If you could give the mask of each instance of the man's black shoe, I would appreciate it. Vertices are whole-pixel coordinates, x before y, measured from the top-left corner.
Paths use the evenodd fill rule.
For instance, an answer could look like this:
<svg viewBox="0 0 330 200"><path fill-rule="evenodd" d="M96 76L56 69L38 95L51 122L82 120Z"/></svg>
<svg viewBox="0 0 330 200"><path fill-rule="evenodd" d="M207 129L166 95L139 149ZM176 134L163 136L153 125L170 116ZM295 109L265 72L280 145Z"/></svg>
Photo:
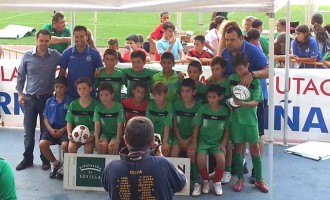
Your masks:
<svg viewBox="0 0 330 200"><path fill-rule="evenodd" d="M33 166L33 163L29 163L24 161L22 161L16 166L16 170L18 171L23 170L29 167Z"/></svg>
<svg viewBox="0 0 330 200"><path fill-rule="evenodd" d="M44 170L48 170L52 167L51 166L49 162L44 162L42 165L42 169Z"/></svg>

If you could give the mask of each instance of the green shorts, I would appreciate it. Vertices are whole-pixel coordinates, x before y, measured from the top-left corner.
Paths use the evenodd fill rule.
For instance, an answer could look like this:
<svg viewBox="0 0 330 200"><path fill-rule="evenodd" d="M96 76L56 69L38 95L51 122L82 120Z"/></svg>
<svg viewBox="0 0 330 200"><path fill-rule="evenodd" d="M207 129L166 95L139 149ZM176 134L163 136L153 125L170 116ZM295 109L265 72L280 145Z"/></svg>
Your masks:
<svg viewBox="0 0 330 200"><path fill-rule="evenodd" d="M209 144L205 142L201 141L198 141L197 152L197 153L206 154L211 154L215 155L216 154L223 153L223 152L219 147L221 142L218 143L220 144Z"/></svg>
<svg viewBox="0 0 330 200"><path fill-rule="evenodd" d="M173 134L172 141L172 145L179 145L179 142L176 136L174 135ZM190 136L185 137L187 136L180 136L184 139L186 139L190 137Z"/></svg>
<svg viewBox="0 0 330 200"><path fill-rule="evenodd" d="M230 127L230 138L232 142L237 144L241 143L246 142L253 144L255 144L259 142L259 133L258 126L251 125L235 124L231 124Z"/></svg>
<svg viewBox="0 0 330 200"><path fill-rule="evenodd" d="M110 142L112 139L116 139L116 135L106 134L105 135L104 133L100 135L100 139L106 139Z"/></svg>
<svg viewBox="0 0 330 200"><path fill-rule="evenodd" d="M173 139L175 138L170 132L168 139L168 144L172 145L173 143ZM162 144L164 141L164 137L165 136L161 135L161 140Z"/></svg>

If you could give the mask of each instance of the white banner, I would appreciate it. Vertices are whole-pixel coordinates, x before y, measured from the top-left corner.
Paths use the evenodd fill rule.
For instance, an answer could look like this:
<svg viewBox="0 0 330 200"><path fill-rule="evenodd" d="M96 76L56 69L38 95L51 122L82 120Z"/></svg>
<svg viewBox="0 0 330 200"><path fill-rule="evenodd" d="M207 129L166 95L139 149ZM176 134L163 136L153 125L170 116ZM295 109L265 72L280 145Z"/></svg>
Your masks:
<svg viewBox="0 0 330 200"><path fill-rule="evenodd" d="M305 140L330 141L329 129L330 127L330 107L327 103L330 95L330 71L325 69L290 69L290 80L289 105L288 140ZM1 118L4 122L6 126L22 126L23 120L23 112L18 102L18 95L15 89L16 84L17 70L20 60L0 59L0 71L1 75L0 90L0 108ZM275 68L275 93L274 136L276 140L283 140L284 93L285 73L284 69L279 69ZM203 83L211 74L210 66L203 66L203 73L200 79ZM187 78L187 65L177 65L173 68L177 71L182 71ZM160 64L147 64L146 67L161 70ZM117 66L119 68L126 68L132 66L128 63L122 63Z"/></svg>
<svg viewBox="0 0 330 200"><path fill-rule="evenodd" d="M329 127L330 129L330 107L328 103L330 96L330 71L325 69L290 69L289 95L288 114L289 118L288 123L288 140L294 141L292 142L309 140L324 141L330 142ZM274 139L283 139L284 115L284 96L285 74L285 69L275 69L275 95L274 104L275 108L274 119Z"/></svg>
<svg viewBox="0 0 330 200"><path fill-rule="evenodd" d="M64 156L64 176L63 185L64 189L79 190L105 191L101 183L101 176L107 164L112 160L120 160L119 155L104 155L86 154L66 153ZM188 189L181 192L175 194L177 195L183 195L190 196L190 158L167 158L173 165L181 170L185 175L187 179ZM125 183L122 183L123 184L125 187Z"/></svg>

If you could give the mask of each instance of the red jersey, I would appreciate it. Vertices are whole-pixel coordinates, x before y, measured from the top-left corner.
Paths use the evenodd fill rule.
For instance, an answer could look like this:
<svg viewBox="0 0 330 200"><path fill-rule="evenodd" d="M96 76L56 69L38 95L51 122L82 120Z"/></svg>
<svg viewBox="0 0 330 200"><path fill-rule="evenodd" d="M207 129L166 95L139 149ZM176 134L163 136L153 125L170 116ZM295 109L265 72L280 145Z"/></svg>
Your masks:
<svg viewBox="0 0 330 200"><path fill-rule="evenodd" d="M150 34L150 35L153 39L157 41L161 39L163 36L163 32L164 32L163 28L163 24L162 23L158 25L154 28L154 29ZM160 57L158 53L157 48L155 48L155 59L156 61L160 61Z"/></svg>
<svg viewBox="0 0 330 200"><path fill-rule="evenodd" d="M146 112L148 101L144 100L141 105L135 105L133 101L133 97L131 97L126 99L125 99L121 102L124 108L126 118L126 122L133 117L138 116L145 116L146 114Z"/></svg>
<svg viewBox="0 0 330 200"><path fill-rule="evenodd" d="M197 49L192 48L190 49L189 50L186 55L191 57L195 57L199 59L200 58L213 58L214 56L212 54L205 50L204 49L200 55L196 50Z"/></svg>
<svg viewBox="0 0 330 200"><path fill-rule="evenodd" d="M131 62L131 57L130 59L131 53L131 51L130 50L126 50L123 54L123 57L122 58L125 63L130 62ZM142 51L145 53L146 57L150 55L142 48L138 49Z"/></svg>

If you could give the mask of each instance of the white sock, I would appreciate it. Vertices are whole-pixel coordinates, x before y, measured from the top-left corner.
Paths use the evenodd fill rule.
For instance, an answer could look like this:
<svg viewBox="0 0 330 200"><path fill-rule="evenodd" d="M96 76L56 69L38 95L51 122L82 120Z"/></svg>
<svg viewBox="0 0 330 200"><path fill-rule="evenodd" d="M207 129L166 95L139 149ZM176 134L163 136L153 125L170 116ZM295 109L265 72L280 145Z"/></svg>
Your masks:
<svg viewBox="0 0 330 200"><path fill-rule="evenodd" d="M244 157L243 162L243 166L246 162L246 159Z"/></svg>
<svg viewBox="0 0 330 200"><path fill-rule="evenodd" d="M60 162L59 160L55 160L54 162L51 162L51 165L54 166L58 165Z"/></svg>

